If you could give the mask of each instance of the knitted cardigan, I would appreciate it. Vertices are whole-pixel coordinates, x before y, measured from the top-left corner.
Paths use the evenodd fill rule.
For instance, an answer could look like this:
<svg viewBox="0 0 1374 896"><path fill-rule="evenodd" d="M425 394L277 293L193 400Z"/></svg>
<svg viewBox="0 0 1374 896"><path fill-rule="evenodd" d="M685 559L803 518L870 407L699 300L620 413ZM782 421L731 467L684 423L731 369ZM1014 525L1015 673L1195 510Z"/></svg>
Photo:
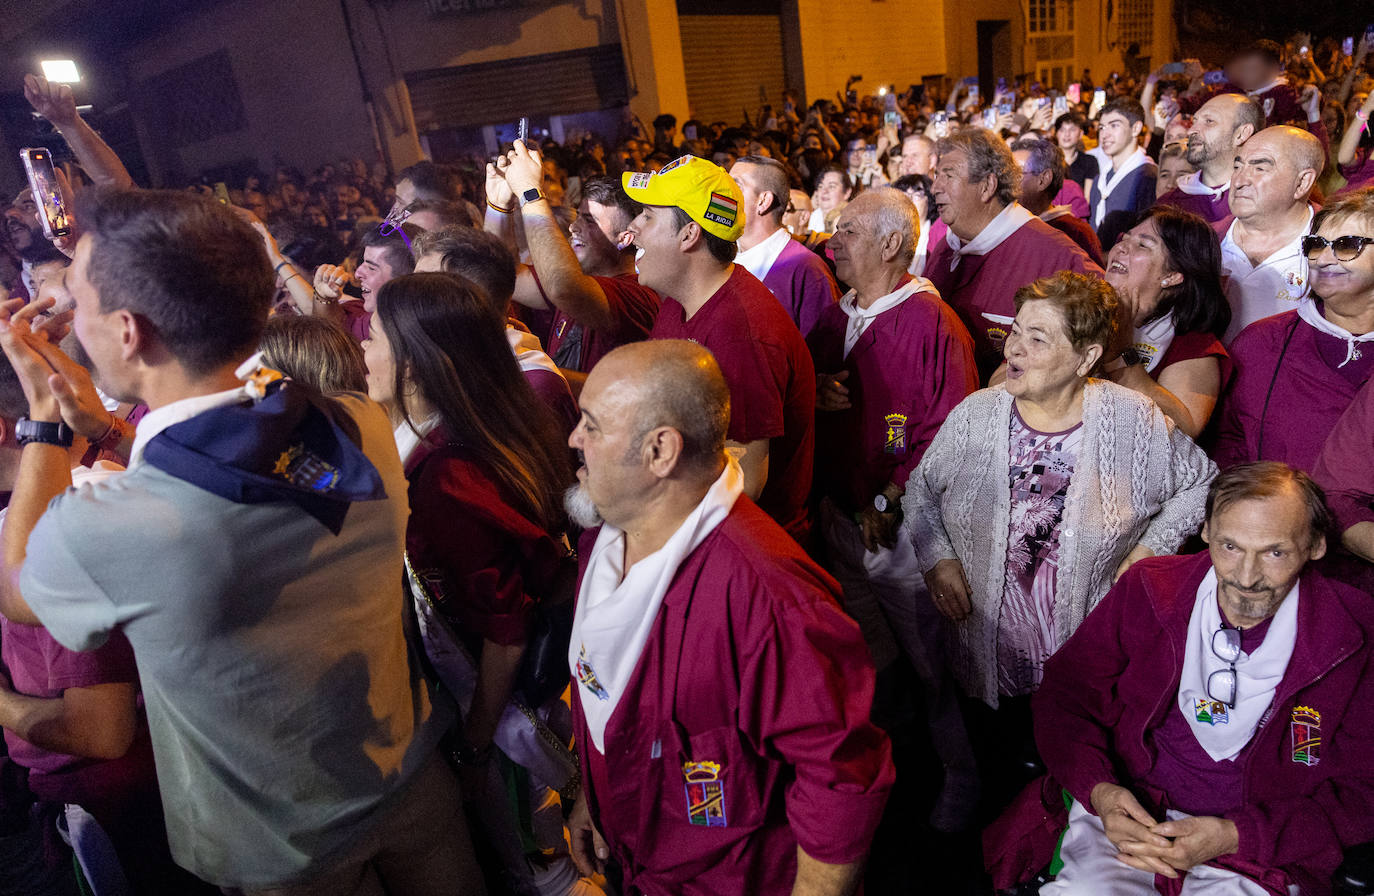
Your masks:
<svg viewBox="0 0 1374 896"><path fill-rule="evenodd" d="M1147 396L1107 381L1091 379L1084 385L1083 440L1069 486L1059 532L1059 558L1054 601L1057 639L1061 646L1111 587L1117 567L1138 543L1156 554L1172 554L1203 521L1206 493L1218 469L1196 444L1173 425ZM922 570L929 571L940 559L960 559L971 590L972 614L953 626L951 658L956 676L967 693L997 707L996 639L1004 589L1011 506L1009 478L1010 432L1013 397L1000 386L975 392L953 410L908 481L903 504L905 523Z"/></svg>

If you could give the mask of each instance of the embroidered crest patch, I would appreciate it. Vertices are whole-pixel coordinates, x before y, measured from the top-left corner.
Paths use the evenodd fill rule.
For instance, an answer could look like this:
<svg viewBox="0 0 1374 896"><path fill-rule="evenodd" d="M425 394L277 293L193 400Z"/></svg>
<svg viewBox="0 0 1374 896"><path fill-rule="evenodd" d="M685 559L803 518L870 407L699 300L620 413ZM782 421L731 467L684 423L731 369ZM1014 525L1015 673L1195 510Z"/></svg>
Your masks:
<svg viewBox="0 0 1374 896"><path fill-rule="evenodd" d="M1228 706L1223 702L1211 700L1207 698L1194 698L1194 708L1196 721L1214 726L1220 724L1229 724Z"/></svg>
<svg viewBox="0 0 1374 896"><path fill-rule="evenodd" d="M689 824L697 826L727 827L724 782L720 780L721 764L712 761L684 762L683 771Z"/></svg>
<svg viewBox="0 0 1374 896"><path fill-rule="evenodd" d="M708 206L702 217L727 227L733 227L738 216L738 203L732 198L723 194L711 192Z"/></svg>
<svg viewBox="0 0 1374 896"><path fill-rule="evenodd" d="M893 455L906 453L906 427L908 419L907 415L893 412L884 416L885 430L885 437L884 452Z"/></svg>
<svg viewBox="0 0 1374 896"><path fill-rule="evenodd" d="M595 672L586 657L584 644L580 650L575 670L575 675L584 688L600 700L609 700L609 694L599 681Z"/></svg>
<svg viewBox="0 0 1374 896"><path fill-rule="evenodd" d="M279 456L273 469L273 473L297 486L307 488L317 492L328 492L334 488L341 476L339 470L313 453L306 450L303 443L297 443L286 450Z"/></svg>
<svg viewBox="0 0 1374 896"><path fill-rule="evenodd" d="M1291 712L1290 729L1292 748L1292 762L1315 767L1320 762L1319 750L1321 743L1321 714L1311 707L1297 706Z"/></svg>
<svg viewBox="0 0 1374 896"><path fill-rule="evenodd" d="M1008 335L1008 331L1001 327L989 327L986 331L989 340L1000 350L1004 343Z"/></svg>

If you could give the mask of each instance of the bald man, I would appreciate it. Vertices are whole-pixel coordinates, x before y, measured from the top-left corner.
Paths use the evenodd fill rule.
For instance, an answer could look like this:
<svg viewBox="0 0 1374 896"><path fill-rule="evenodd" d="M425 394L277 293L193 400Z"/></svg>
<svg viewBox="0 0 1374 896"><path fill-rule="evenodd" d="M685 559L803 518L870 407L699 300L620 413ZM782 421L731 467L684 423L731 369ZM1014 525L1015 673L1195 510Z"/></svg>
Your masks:
<svg viewBox="0 0 1374 896"><path fill-rule="evenodd" d="M1233 218L1218 222L1227 297L1232 309L1232 322L1223 340L1228 345L1248 325L1263 318L1293 310L1308 293L1308 263L1300 248L1301 237L1309 232L1314 212L1308 197L1324 166L1326 154L1319 140L1308 132L1291 126L1276 126L1259 132L1244 143L1235 154L1229 204Z"/></svg>
<svg viewBox="0 0 1374 896"><path fill-rule="evenodd" d="M1198 171L1180 178L1176 186L1158 199L1157 204L1170 205L1201 216L1211 224L1231 215L1228 202L1236 152L1242 144L1264 127L1264 115L1258 104L1243 94L1228 93L1215 96L1198 110L1188 131L1188 140L1185 158Z"/></svg>
<svg viewBox="0 0 1374 896"><path fill-rule="evenodd" d="M582 571L569 650L584 789L569 821L574 859L589 874L614 852L628 888L648 894L847 894L853 891L894 777L887 737L869 722L875 674L857 627L837 606L838 585L743 493L743 472L725 448L731 393L711 352L685 339L627 345L608 354L591 373L581 395L582 420L569 441L584 461L567 503L571 517L588 528L581 542Z"/></svg>

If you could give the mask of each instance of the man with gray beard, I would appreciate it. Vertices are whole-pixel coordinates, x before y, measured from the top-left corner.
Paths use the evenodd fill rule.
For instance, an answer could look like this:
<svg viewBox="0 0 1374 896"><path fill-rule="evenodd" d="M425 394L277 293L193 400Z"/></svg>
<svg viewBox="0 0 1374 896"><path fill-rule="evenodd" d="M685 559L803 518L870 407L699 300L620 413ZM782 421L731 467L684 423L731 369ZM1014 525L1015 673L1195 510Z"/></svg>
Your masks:
<svg viewBox="0 0 1374 896"><path fill-rule="evenodd" d="M1236 152L1243 143L1264 127L1264 115L1257 103L1242 94L1228 93L1216 96L1199 109L1188 132L1186 159L1198 171L1180 178L1176 187L1160 197L1156 204L1170 205L1198 215L1213 224L1232 214L1229 205L1230 186Z"/></svg>

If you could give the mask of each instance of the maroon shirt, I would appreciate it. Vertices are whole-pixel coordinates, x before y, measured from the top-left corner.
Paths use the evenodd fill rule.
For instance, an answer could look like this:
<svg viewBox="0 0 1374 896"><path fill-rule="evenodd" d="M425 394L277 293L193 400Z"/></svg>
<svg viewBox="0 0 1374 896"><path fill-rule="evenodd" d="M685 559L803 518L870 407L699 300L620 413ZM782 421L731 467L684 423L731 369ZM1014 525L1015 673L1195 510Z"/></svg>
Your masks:
<svg viewBox="0 0 1374 896"><path fill-rule="evenodd" d="M830 269L823 259L795 240L790 239L761 281L782 304L803 336L809 335L823 311L839 301L840 293Z"/></svg>
<svg viewBox="0 0 1374 896"><path fill-rule="evenodd" d="M1100 268L1103 264L1103 252L1101 243L1097 234L1087 222L1073 214L1061 214L1044 222L1066 235L1088 255Z"/></svg>
<svg viewBox="0 0 1374 896"><path fill-rule="evenodd" d="M458 634L476 651L480 638L504 645L522 644L526 640L537 595L551 582L563 551L548 533L516 510L481 465L448 440L442 429L435 429L414 451L405 465L411 513L406 532L406 546L412 566L430 588L440 609L455 625Z"/></svg>
<svg viewBox="0 0 1374 896"><path fill-rule="evenodd" d="M934 293L919 292L874 318L846 359L842 354L849 318L838 304L825 310L808 340L818 373L830 375L846 370L850 409L817 412L817 491L835 500L844 511L852 513L870 505L875 495L891 482L903 487L950 411L979 386L971 338L955 312Z"/></svg>
<svg viewBox="0 0 1374 896"><path fill-rule="evenodd" d="M1361 522L1374 522L1374 465L1371 461L1371 448L1374 444L1374 386L1367 382L1337 421L1321 450L1312 476L1325 490L1328 504L1337 521L1337 531L1342 532ZM1330 539L1323 563L1331 575L1374 595L1374 565L1344 549L1337 539Z"/></svg>
<svg viewBox="0 0 1374 896"><path fill-rule="evenodd" d="M1176 188L1170 190L1157 199L1155 204L1169 206L1198 215L1210 224L1214 224L1230 216L1229 199L1230 188L1228 183L1227 187L1216 196L1191 194Z"/></svg>
<svg viewBox="0 0 1374 896"><path fill-rule="evenodd" d="M660 298L656 292L640 284L635 274L626 274L615 277L594 277L607 297L615 323L610 330L590 330L555 307L552 322L546 342L548 354L560 368L589 373L598 361L616 347L648 338L660 306ZM543 287L535 274L536 283L543 295Z"/></svg>
<svg viewBox="0 0 1374 896"><path fill-rule="evenodd" d="M371 313L367 312L362 301L352 300L339 301L339 307L343 314L343 326L360 343L367 340L370 336Z"/></svg>
<svg viewBox="0 0 1374 896"><path fill-rule="evenodd" d="M1330 877L1342 859L1342 845L1374 840L1374 780L1368 772L1368 744L1374 736L1374 604L1367 596L1310 568L1302 573L1295 648L1269 709L1241 763L1243 805L1225 814L1238 829L1239 850L1209 863L1238 871L1281 891L1294 882L1305 892L1330 892ZM1142 785L1157 760L1149 739L1176 705L1189 623L1198 587L1212 564L1204 554L1147 558L1133 565L1046 665L1043 682L1033 701L1035 736L1049 774L1086 807L1094 785L1104 781L1132 788L1148 810L1158 812L1159 790ZM1294 738L1316 735L1316 762L1295 758ZM1300 706L1320 716L1315 729L1306 727Z"/></svg>
<svg viewBox="0 0 1374 896"><path fill-rule="evenodd" d="M838 607L839 586L744 495L724 521L686 558L670 586L623 699L604 730L605 755L593 747L582 709L582 687L574 684L572 705L586 791L593 818L625 872L625 884L652 896L716 896L720 894L787 896L793 888L798 845L817 861L834 864L858 863L867 853L894 779L888 738L869 721L875 671L856 624ZM687 762L718 762L724 825L691 824L683 765ZM581 557L589 557L598 529L583 534Z"/></svg>
<svg viewBox="0 0 1374 896"><path fill-rule="evenodd" d="M990 320L984 314L1015 318L1014 295L1017 289L1043 277L1065 270L1102 277L1103 271L1073 240L1037 218L1026 223L994 249L985 255L965 255L951 272L950 262L955 253L944 239L935 243L933 230L925 274L941 295L958 313L974 340L980 376L983 383L1002 361L1002 347L1011 325Z"/></svg>
<svg viewBox="0 0 1374 896"><path fill-rule="evenodd" d="M655 339L690 339L713 352L730 390L731 416L728 438L741 444L769 438L768 478L758 504L800 543L804 543L809 529L806 503L812 481L815 440L815 367L799 330L771 292L743 268L735 265L728 281L687 320L684 307L674 299L665 297L651 335Z"/></svg>
<svg viewBox="0 0 1374 896"><path fill-rule="evenodd" d="M1297 310L1259 320L1244 329L1229 348L1238 372L1223 400L1214 459L1220 469L1257 460L1277 460L1311 473L1328 435L1374 370L1374 351L1363 351L1362 357L1339 366L1346 359L1346 341L1319 331L1299 319Z"/></svg>

